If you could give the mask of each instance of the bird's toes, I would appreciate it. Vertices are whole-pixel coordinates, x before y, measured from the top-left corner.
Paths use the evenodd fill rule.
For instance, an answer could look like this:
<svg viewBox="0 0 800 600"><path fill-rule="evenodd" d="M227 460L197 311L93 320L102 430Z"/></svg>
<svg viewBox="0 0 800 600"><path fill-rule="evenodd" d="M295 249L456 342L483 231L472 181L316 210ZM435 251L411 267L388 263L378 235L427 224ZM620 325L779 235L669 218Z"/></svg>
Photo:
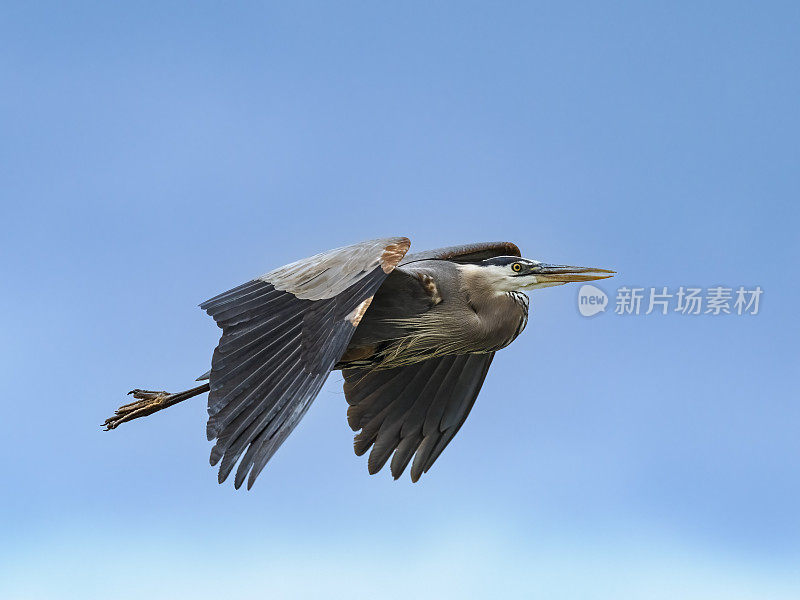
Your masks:
<svg viewBox="0 0 800 600"><path fill-rule="evenodd" d="M132 395L134 398L144 400L154 399L161 396L166 396L171 395L165 391L155 391L149 390L135 389L128 392L128 395Z"/></svg>
<svg viewBox="0 0 800 600"><path fill-rule="evenodd" d="M115 410L115 414L103 423L105 430L110 430L116 428L121 424L139 417L146 416L155 412L161 409L166 401L174 395L164 391L155 391L135 389L128 393L138 400L121 406Z"/></svg>

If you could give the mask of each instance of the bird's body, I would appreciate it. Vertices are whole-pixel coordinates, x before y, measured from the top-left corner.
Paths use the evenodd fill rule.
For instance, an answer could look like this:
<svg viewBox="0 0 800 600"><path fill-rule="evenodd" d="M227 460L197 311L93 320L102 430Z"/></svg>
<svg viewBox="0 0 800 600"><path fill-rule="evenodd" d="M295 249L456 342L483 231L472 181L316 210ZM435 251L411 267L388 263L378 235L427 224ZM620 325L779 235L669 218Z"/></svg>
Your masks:
<svg viewBox="0 0 800 600"><path fill-rule="evenodd" d="M496 351L510 344L527 324L528 299L525 294L514 291L494 291L484 269L442 260L422 260L394 270L379 289L355 331L346 351L336 368L365 367L380 369L392 368L451 354L486 353Z"/></svg>
<svg viewBox="0 0 800 600"><path fill-rule="evenodd" d="M208 391L208 439L217 441L211 451L211 465L220 464L218 480L222 483L238 464L234 481L237 488L247 479L250 488L263 467L305 414L331 370L343 371L348 423L357 432L353 448L359 456L370 449L369 472L378 472L391 457L391 472L397 479L411 462L411 476L414 481L427 471L462 425L474 403L495 353L510 344L524 329L528 319L528 297L521 291L607 277L610 270L549 265L522 258L515 244L500 242L446 248L405 256L411 242L406 238L386 238L337 249L281 267L200 304L223 330L208 373L200 378L210 382L178 394L133 390L138 401L121 407L105 424L108 429Z"/></svg>

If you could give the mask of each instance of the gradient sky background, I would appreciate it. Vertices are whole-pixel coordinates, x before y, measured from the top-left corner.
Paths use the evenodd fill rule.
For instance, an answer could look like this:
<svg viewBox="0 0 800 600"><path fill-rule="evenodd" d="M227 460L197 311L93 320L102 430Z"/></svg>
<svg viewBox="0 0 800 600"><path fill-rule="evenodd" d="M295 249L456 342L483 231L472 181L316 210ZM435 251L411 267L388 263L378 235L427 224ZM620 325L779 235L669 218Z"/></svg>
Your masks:
<svg viewBox="0 0 800 600"><path fill-rule="evenodd" d="M797 402L800 190L800 8L797 3L302 3L21 3L4 3L0 20L0 202L4 332L1 351L4 484L0 499L0 595L4 598L434 598L538 597L551 599L800 598L800 406ZM314 406L248 493L217 485L204 432L204 397L106 434L99 426L132 387L179 390L208 368L219 330L195 305L212 295L291 260L352 242L387 235L409 235L415 249L491 239L513 239L531 259L615 268L620 274L606 286L763 286L759 316L579 316L574 285L535 292L529 329L496 359L478 402L460 433L420 484L367 474L366 461L353 455L339 373L332 375Z"/></svg>

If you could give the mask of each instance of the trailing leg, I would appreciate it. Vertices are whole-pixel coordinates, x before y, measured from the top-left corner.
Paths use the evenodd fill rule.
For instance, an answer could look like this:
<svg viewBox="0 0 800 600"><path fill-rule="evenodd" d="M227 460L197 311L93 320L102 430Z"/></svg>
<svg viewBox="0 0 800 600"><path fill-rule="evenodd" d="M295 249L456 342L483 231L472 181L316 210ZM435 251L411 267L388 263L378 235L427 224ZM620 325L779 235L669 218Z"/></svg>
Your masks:
<svg viewBox="0 0 800 600"><path fill-rule="evenodd" d="M197 387L178 393L170 393L163 391L154 391L135 389L129 392L137 401L123 405L116 410L114 416L106 419L103 425L106 431L113 429L125 422L149 415L174 405L187 399L209 391L209 384L206 383Z"/></svg>

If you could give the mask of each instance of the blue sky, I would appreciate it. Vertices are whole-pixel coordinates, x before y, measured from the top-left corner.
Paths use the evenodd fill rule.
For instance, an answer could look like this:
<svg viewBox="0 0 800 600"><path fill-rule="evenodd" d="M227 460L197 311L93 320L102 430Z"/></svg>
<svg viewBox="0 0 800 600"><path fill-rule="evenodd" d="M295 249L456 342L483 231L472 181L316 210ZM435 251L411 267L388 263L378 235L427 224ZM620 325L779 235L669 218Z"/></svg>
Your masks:
<svg viewBox="0 0 800 600"><path fill-rule="evenodd" d="M2 351L5 492L0 495L0 592L4 598L166 598L191 592L193 598L443 597L650 598L796 598L800 592L800 443L797 395L798 191L800 8L794 3L239 3L162 3L147 6L100 3L5 4L0 22L0 177L5 333ZM417 250L478 240L511 239L532 259L615 268L620 275L601 286L612 295L617 286L762 286L761 313L755 316L579 316L574 286L534 292L527 332L497 356L471 417L434 467L418 484L367 474L365 459L353 456L339 374L333 374L307 416L248 493L217 485L204 433L205 403L201 398L106 434L98 426L133 387L181 390L207 369L219 331L196 305L210 296L286 262L343 244L386 235L407 235Z"/></svg>

